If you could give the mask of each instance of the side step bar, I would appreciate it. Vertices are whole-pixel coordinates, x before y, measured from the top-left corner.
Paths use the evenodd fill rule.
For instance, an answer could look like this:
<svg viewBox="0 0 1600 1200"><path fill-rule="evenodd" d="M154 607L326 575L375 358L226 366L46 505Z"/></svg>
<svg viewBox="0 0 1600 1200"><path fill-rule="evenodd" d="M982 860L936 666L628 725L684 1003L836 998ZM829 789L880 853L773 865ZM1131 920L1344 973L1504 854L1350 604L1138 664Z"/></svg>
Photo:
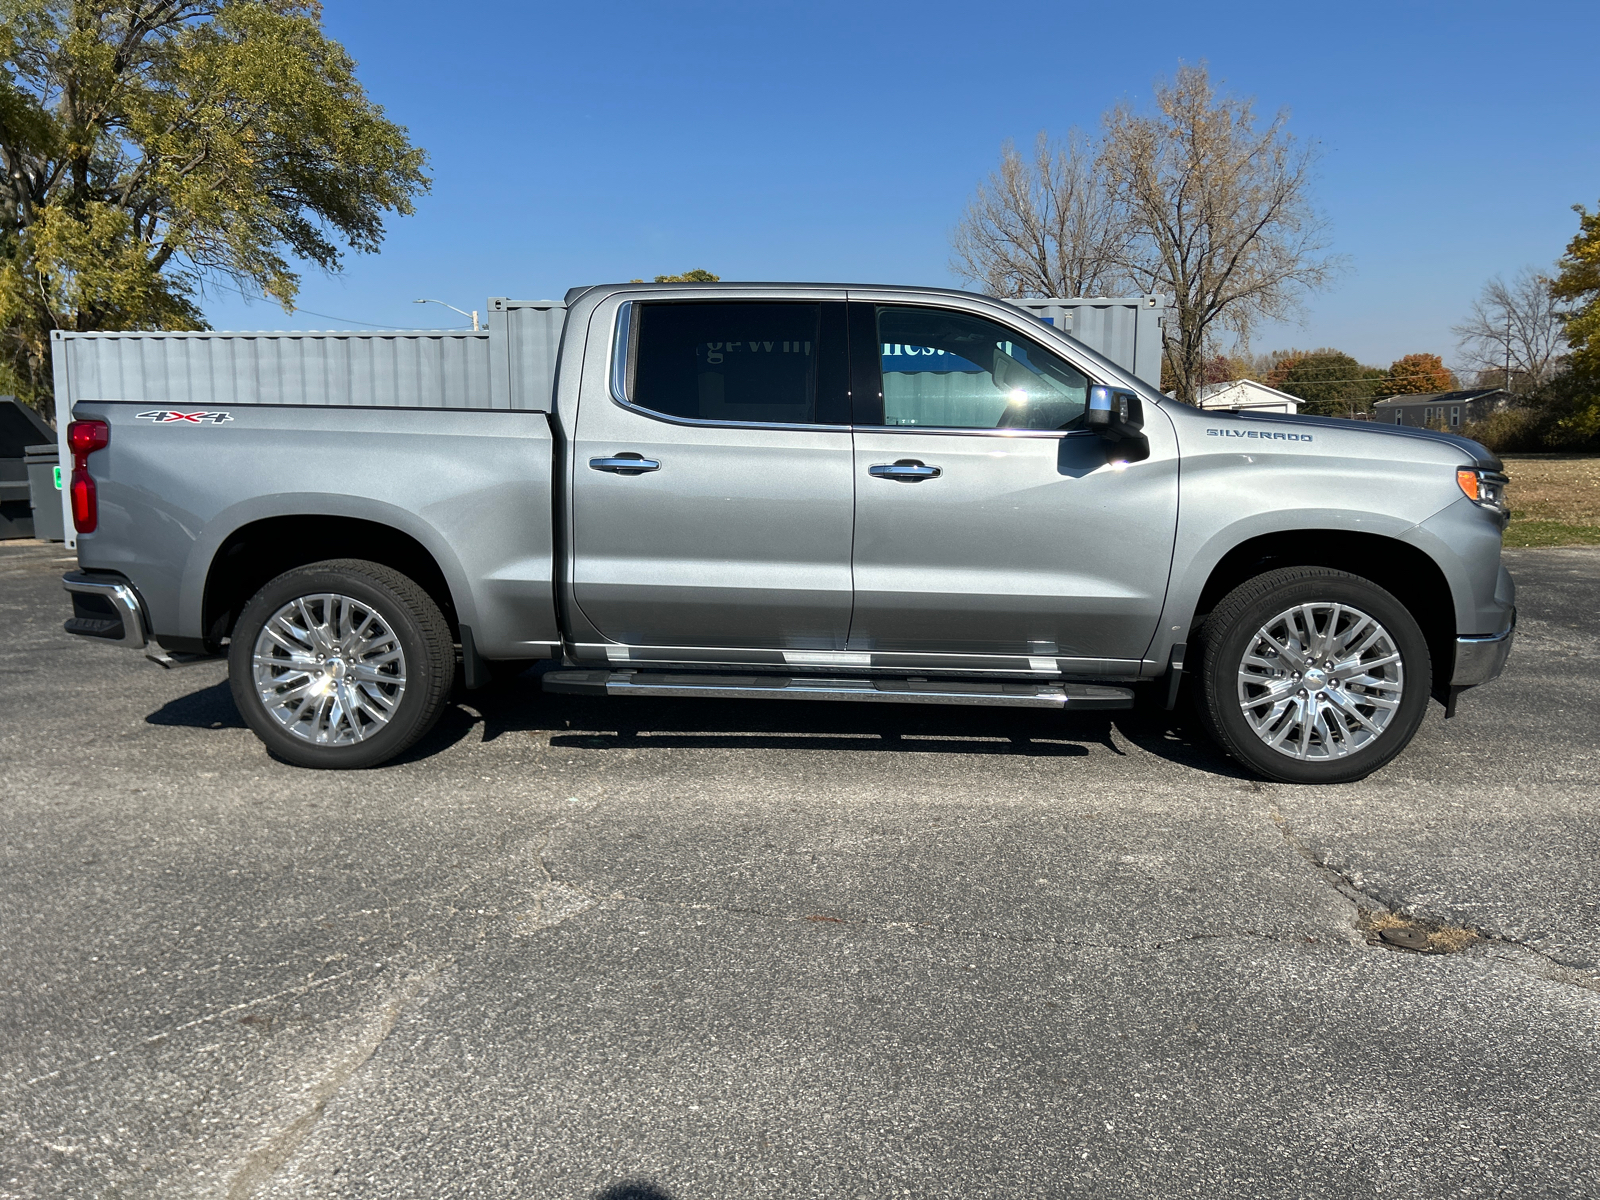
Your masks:
<svg viewBox="0 0 1600 1200"><path fill-rule="evenodd" d="M973 680L897 679L864 679L589 670L547 672L542 678L544 690L557 693L616 696L697 697L712 699L786 699L1001 706L1082 710L1131 709L1135 697L1131 688L1075 683L1028 683Z"/></svg>

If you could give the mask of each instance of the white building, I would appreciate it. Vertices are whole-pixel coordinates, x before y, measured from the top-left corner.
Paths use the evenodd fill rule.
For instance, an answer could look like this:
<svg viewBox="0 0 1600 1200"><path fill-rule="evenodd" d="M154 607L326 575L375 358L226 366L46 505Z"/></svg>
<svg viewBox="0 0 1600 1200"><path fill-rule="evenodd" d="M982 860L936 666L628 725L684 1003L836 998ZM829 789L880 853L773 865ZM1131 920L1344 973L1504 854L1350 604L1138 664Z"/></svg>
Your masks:
<svg viewBox="0 0 1600 1200"><path fill-rule="evenodd" d="M1298 413L1298 398L1253 380L1239 380L1203 386L1198 393L1198 406L1202 409L1215 411Z"/></svg>

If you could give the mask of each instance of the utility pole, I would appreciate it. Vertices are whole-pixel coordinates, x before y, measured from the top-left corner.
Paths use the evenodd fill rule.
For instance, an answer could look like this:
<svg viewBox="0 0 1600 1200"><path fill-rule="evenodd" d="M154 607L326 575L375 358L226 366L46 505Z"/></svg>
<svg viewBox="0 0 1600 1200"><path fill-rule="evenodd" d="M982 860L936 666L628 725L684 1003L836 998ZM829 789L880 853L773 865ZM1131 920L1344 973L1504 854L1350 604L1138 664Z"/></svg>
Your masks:
<svg viewBox="0 0 1600 1200"><path fill-rule="evenodd" d="M1506 395L1510 395L1510 315L1507 311L1506 318ZM471 328L478 328L476 321Z"/></svg>

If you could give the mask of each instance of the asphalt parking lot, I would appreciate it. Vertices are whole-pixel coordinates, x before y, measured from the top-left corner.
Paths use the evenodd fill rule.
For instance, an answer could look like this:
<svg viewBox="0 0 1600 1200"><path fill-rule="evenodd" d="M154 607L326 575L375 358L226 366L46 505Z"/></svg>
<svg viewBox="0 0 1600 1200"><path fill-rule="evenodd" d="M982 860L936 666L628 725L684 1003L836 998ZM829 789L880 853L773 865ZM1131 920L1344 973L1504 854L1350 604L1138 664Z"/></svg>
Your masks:
<svg viewBox="0 0 1600 1200"><path fill-rule="evenodd" d="M724 704L546 697L529 683L464 698L416 753L359 775L307 772L271 760L233 712L220 663L166 673L133 654L66 636L59 547L0 543L0 798L0 1196L475 1196L701 1200L727 1196L1600 1196L1600 549L1508 552L1521 588L1519 639L1505 678L1469 696L1448 724L1437 705L1410 751L1365 783L1313 790L1255 782L1182 726L1157 717L786 703Z"/></svg>

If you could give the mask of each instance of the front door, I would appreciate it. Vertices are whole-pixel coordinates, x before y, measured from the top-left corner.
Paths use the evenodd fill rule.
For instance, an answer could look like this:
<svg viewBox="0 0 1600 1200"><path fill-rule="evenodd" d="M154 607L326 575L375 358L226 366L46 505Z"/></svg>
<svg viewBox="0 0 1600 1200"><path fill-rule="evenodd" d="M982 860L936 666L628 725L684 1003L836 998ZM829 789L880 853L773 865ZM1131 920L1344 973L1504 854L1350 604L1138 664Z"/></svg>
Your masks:
<svg viewBox="0 0 1600 1200"><path fill-rule="evenodd" d="M572 449L572 595L583 616L608 641L634 647L716 647L760 650L843 651L850 616L853 491L842 302L662 300L599 308L590 337L616 340L612 379L585 378Z"/></svg>
<svg viewBox="0 0 1600 1200"><path fill-rule="evenodd" d="M1067 671L1107 669L1106 659L1128 664L1143 657L1155 630L1168 580L1176 524L1177 456L1171 428L1159 418L1146 421L1151 455L1132 464L1109 461L1106 442L1081 428L1090 379L1070 363L1004 324L959 309L851 303L852 347L871 342L870 360L856 356L857 397L867 400L855 430L855 606L848 647L881 655L1003 657Z"/></svg>

